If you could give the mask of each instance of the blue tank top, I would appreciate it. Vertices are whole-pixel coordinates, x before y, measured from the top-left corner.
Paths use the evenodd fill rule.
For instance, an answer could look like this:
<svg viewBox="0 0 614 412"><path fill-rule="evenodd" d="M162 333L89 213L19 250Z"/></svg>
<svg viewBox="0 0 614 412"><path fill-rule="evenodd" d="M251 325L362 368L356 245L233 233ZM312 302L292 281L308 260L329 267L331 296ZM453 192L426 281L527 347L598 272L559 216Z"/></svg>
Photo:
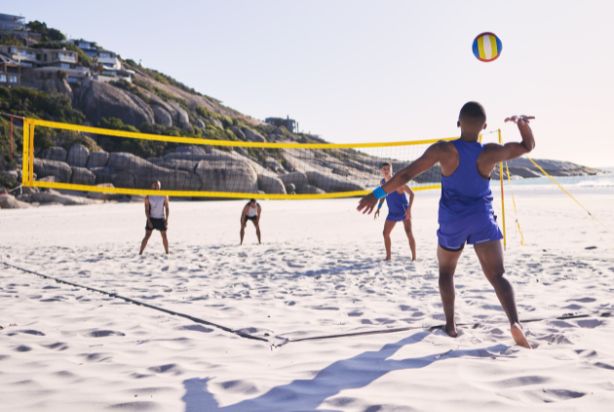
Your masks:
<svg viewBox="0 0 614 412"><path fill-rule="evenodd" d="M493 198L489 185L490 180L480 175L477 164L478 157L484 149L482 144L477 142L467 142L459 139L452 142L457 150L459 158L458 168L449 176L442 176L441 182L442 186L441 197L439 205L439 223L445 223L476 214L485 214L490 215L494 213L492 204Z"/></svg>
<svg viewBox="0 0 614 412"><path fill-rule="evenodd" d="M388 193L386 197L386 201L389 212L389 214L394 215L404 214L408 207L409 203L407 197L405 193L399 193L395 190L394 192ZM382 178L381 182L382 186L385 182Z"/></svg>

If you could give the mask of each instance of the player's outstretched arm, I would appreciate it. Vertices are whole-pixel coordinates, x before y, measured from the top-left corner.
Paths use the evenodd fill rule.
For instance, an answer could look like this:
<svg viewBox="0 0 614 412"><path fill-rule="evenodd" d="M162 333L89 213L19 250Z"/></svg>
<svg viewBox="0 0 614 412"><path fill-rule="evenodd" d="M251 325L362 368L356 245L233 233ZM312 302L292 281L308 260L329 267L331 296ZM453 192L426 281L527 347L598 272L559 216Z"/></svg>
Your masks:
<svg viewBox="0 0 614 412"><path fill-rule="evenodd" d="M406 184L410 180L432 167L439 161L442 154L444 143L439 142L432 145L423 153L423 155L408 166L395 174L392 178L381 187L384 191L383 196L395 190L399 187ZM360 199L357 210L368 214L372 212L379 199L372 193Z"/></svg>
<svg viewBox="0 0 614 412"><path fill-rule="evenodd" d="M493 165L499 162L515 159L533 150L535 146L535 141L529 122L535 117L527 116L513 116L505 119L506 122L512 122L516 123L521 135L521 142L514 142L503 145L493 144L489 144L485 146L484 158L485 162Z"/></svg>

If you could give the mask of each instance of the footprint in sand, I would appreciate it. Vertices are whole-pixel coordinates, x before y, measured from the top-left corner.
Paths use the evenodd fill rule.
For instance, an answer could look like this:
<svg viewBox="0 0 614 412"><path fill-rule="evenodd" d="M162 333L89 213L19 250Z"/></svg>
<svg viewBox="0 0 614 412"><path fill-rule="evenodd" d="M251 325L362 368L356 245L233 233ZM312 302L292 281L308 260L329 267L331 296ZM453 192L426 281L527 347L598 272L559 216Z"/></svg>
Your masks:
<svg viewBox="0 0 614 412"><path fill-rule="evenodd" d="M95 329L90 331L87 335L91 337L100 338L98 337L118 336L125 336L125 334L121 332L109 330L99 330Z"/></svg>
<svg viewBox="0 0 614 412"><path fill-rule="evenodd" d="M8 333L7 336L14 336L18 334L25 334L37 336L44 336L46 335L42 332L37 330L31 330L27 329L29 330L19 330Z"/></svg>
<svg viewBox="0 0 614 412"><path fill-rule="evenodd" d="M68 349L69 345L63 342L56 342L55 343L44 345L41 346L51 349L61 351Z"/></svg>
<svg viewBox="0 0 614 412"><path fill-rule="evenodd" d="M170 363L172 364L167 364L156 366L149 367L148 370L153 372L156 373L171 373L175 375L180 375L184 372L175 364Z"/></svg>
<svg viewBox="0 0 614 412"><path fill-rule="evenodd" d="M602 321L597 319L583 319L577 321L578 326L582 327L583 328L595 328L604 324L603 323Z"/></svg>
<svg viewBox="0 0 614 412"><path fill-rule="evenodd" d="M198 332L209 333L213 331L213 329L205 327L205 326L198 324L193 324L191 325L186 325L176 328L178 330L183 330L194 331Z"/></svg>

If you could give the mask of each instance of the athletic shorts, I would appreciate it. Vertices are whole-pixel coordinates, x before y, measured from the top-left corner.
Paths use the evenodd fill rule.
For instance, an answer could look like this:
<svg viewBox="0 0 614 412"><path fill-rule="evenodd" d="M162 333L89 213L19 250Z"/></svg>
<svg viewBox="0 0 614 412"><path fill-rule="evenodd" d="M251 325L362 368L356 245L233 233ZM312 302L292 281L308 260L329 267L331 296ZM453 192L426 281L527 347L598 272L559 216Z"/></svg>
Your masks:
<svg viewBox="0 0 614 412"><path fill-rule="evenodd" d="M166 231L167 227L165 219L151 218L150 219L152 226L153 227L149 227L146 221L146 225L145 230L148 231L155 230L162 231Z"/></svg>
<svg viewBox="0 0 614 412"><path fill-rule="evenodd" d="M246 221L249 220L256 222L257 220L257 216L246 216Z"/></svg>
<svg viewBox="0 0 614 412"><path fill-rule="evenodd" d="M393 214L389 213L386 218L387 221L392 221L397 222L404 221L406 216L405 212L401 213L397 213Z"/></svg>
<svg viewBox="0 0 614 412"><path fill-rule="evenodd" d="M502 234L496 222L496 216L493 214L478 214L457 219L457 220L444 224L440 222L439 228L437 234L439 245L444 249L452 251L460 250L464 247L465 243L474 245L502 239Z"/></svg>

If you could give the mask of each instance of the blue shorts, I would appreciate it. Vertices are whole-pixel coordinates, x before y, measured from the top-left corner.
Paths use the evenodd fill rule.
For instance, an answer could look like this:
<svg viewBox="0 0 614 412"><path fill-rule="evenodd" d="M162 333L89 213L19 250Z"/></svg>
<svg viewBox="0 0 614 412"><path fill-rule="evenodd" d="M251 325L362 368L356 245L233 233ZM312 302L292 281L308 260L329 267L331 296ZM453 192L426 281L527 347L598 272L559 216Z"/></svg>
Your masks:
<svg viewBox="0 0 614 412"><path fill-rule="evenodd" d="M492 214L478 214L457 219L452 222L441 223L437 232L439 245L444 249L454 251L462 249L466 243L474 245L502 239L502 234L496 222L496 217Z"/></svg>
<svg viewBox="0 0 614 412"><path fill-rule="evenodd" d="M404 221L405 219L406 213L404 212L402 213L389 213L386 218L387 221L392 221L397 222Z"/></svg>

